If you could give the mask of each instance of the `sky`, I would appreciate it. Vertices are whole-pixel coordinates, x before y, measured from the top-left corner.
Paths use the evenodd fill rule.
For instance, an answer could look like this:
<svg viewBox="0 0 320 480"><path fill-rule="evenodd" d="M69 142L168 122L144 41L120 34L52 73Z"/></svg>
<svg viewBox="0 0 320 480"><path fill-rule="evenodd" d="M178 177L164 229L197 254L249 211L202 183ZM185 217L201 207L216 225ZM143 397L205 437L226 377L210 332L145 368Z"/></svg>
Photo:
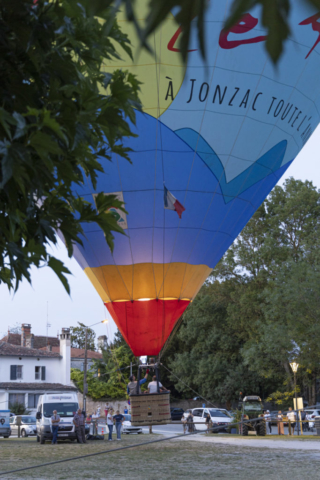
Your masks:
<svg viewBox="0 0 320 480"><path fill-rule="evenodd" d="M107 319L108 323L95 325L93 329L97 335L106 335L111 341L117 329L96 291L76 261L68 258L66 250L60 239L55 254L73 274L68 278L71 289L71 296L67 294L58 278L48 267L32 270L32 285L23 280L16 294L10 294L6 286L0 284L0 300L1 310L0 333L5 335L9 327L13 327L17 324L26 323L31 324L32 332L36 335L47 335L47 323L51 325L48 330L49 336L55 336L63 328L77 325L77 321L89 326ZM318 188L320 188L320 126L319 126L280 181L280 186L286 178L293 177L302 181L309 180ZM47 321L47 309L48 310L48 323Z"/></svg>

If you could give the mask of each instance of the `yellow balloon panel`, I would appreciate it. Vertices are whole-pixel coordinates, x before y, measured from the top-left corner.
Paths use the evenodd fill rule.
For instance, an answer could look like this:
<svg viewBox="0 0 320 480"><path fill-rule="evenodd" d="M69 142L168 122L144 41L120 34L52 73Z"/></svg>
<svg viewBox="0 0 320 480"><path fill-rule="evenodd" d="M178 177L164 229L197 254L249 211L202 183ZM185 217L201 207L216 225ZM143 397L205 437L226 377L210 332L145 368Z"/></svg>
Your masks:
<svg viewBox="0 0 320 480"><path fill-rule="evenodd" d="M149 38L149 46L153 49L153 53L149 53L146 49L140 47L140 42L133 24L127 21L123 12L119 12L117 19L122 32L128 35L131 45L133 56L133 61L130 57L123 49L116 45L117 51L122 60L106 60L101 70L111 73L116 69L128 70L135 75L142 84L140 97L143 106L143 110L150 115L157 118L169 107L177 94L182 84L186 69L182 62L177 46L180 29L171 13L166 19L156 33ZM140 15L140 22L142 25L147 14L146 2L139 5Z"/></svg>

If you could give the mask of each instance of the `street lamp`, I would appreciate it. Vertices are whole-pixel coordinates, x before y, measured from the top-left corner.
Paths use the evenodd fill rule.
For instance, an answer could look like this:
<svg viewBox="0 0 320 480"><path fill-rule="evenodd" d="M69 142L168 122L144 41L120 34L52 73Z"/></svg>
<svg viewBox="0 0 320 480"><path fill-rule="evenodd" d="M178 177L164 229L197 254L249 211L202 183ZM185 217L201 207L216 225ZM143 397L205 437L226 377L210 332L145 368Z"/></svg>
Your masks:
<svg viewBox="0 0 320 480"><path fill-rule="evenodd" d="M297 396L296 381L296 374L298 370L299 364L295 362L291 362L293 363L290 363L291 368L294 374L294 382L295 392L296 410L297 428L297 432L299 436L299 420L300 418L298 410Z"/></svg>
<svg viewBox="0 0 320 480"><path fill-rule="evenodd" d="M96 323L89 326L85 326L85 348L84 365L84 369L83 388L83 409L86 413L86 396L88 388L87 385L87 339L88 329L92 327L93 326L103 323L108 323L107 319L104 320Z"/></svg>

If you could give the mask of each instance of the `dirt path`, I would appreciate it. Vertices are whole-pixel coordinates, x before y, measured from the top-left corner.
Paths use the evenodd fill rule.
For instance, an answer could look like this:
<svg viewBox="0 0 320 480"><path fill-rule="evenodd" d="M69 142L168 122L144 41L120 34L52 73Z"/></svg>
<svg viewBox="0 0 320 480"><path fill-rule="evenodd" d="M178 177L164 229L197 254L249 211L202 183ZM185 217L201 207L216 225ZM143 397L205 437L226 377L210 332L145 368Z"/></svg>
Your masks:
<svg viewBox="0 0 320 480"><path fill-rule="evenodd" d="M289 438L281 439L278 437L270 438L266 437L262 438L250 437L252 438L234 437L229 437L198 435L193 435L195 436L178 439L173 441L192 441L216 444L217 445L225 445L245 447L262 448L267 448L276 450L278 449L311 451L320 451L320 439L309 440L296 438Z"/></svg>

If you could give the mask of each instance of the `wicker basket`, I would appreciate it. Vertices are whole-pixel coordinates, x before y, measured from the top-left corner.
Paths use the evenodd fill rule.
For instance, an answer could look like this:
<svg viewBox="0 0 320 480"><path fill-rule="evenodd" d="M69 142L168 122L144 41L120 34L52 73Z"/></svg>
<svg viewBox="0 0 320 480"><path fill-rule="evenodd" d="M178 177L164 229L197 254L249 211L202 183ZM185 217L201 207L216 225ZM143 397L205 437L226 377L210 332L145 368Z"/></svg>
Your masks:
<svg viewBox="0 0 320 480"><path fill-rule="evenodd" d="M171 422L170 405L170 393L165 392L157 394L150 394L132 395L130 396L131 408L131 424L134 426L157 425L166 424Z"/></svg>

